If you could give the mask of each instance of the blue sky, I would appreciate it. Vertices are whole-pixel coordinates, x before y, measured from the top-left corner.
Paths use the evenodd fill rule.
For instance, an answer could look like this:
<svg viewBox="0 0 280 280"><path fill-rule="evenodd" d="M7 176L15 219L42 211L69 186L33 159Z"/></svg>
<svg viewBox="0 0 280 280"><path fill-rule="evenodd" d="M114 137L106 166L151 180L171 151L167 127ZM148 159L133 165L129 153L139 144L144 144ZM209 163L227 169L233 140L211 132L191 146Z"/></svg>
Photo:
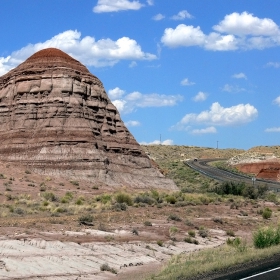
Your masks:
<svg viewBox="0 0 280 280"><path fill-rule="evenodd" d="M139 143L171 144L216 147L218 142L219 148L248 148L260 145L279 145L280 133L280 13L280 0L153 0L40 0L2 0L0 12L0 75L4 74L38 50L49 47L59 48L82 62L95 75L102 81L111 100L118 109L124 122Z"/></svg>

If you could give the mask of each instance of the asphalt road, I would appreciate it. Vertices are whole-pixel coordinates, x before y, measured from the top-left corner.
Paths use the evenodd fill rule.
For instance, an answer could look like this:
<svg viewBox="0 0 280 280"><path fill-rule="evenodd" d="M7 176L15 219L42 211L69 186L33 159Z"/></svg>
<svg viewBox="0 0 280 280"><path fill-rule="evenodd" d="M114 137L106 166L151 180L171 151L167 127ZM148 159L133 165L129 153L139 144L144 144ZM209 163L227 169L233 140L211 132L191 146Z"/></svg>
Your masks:
<svg viewBox="0 0 280 280"><path fill-rule="evenodd" d="M221 159L199 159L201 160L193 161L186 161L185 164L186 164L193 169L207 176L220 181L232 181L245 182L250 184L254 184L255 186L262 185L266 184L267 185L269 189L280 192L280 183L265 180L255 179L257 180L253 183L252 178L245 176L229 172L229 171L222 170L209 165L208 164L209 162L214 161L221 161Z"/></svg>

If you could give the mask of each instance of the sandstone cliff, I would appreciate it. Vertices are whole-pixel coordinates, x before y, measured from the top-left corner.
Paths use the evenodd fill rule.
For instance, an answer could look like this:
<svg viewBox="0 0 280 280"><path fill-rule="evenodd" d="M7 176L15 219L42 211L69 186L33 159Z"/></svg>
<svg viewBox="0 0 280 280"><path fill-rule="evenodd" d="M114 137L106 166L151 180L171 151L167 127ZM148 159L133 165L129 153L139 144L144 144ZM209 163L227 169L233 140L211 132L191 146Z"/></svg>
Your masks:
<svg viewBox="0 0 280 280"><path fill-rule="evenodd" d="M125 186L140 188L156 188L173 189L177 188L171 180L167 179L155 168L151 164L149 159L121 120L119 113L108 97L100 80L89 72L85 66L65 53L57 49L49 48L36 53L10 72L0 78L0 160L18 164L24 164L36 172L43 174L66 176L73 178L90 180L94 182L114 187Z"/></svg>

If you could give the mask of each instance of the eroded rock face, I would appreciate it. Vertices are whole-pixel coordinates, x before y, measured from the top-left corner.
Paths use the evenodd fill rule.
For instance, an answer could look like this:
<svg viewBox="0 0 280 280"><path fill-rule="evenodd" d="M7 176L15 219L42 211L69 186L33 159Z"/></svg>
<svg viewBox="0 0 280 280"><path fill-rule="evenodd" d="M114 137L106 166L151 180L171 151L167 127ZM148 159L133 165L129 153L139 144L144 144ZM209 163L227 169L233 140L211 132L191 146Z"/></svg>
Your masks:
<svg viewBox="0 0 280 280"><path fill-rule="evenodd" d="M38 173L53 175L60 175L86 179L112 186L127 186L143 188L150 187L170 189L176 189L175 184L170 180L165 178L156 168L152 167L149 159L123 123L116 108L109 99L100 80L89 72L87 68L79 62L63 52L57 49L50 48L37 52L16 68L0 78L0 159L8 162L24 164Z"/></svg>

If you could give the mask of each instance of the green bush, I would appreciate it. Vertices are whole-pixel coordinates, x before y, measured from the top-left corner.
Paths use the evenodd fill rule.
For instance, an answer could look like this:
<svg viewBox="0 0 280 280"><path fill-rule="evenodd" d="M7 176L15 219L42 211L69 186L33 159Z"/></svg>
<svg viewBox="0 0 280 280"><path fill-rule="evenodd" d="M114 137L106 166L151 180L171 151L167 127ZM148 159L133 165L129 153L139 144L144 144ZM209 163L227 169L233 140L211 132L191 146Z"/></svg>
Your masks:
<svg viewBox="0 0 280 280"><path fill-rule="evenodd" d="M127 209L127 204L125 203L117 203L119 202L115 203L112 207L112 210L117 211L126 211Z"/></svg>
<svg viewBox="0 0 280 280"><path fill-rule="evenodd" d="M149 221L145 221L144 224L146 226L152 226L152 223Z"/></svg>
<svg viewBox="0 0 280 280"><path fill-rule="evenodd" d="M270 208L266 207L263 211L262 213L262 217L265 219L267 219L271 218L272 214L272 210Z"/></svg>
<svg viewBox="0 0 280 280"><path fill-rule="evenodd" d="M133 203L132 199L130 195L125 193L118 193L115 198L118 203L125 203L129 206L131 206Z"/></svg>
<svg viewBox="0 0 280 280"><path fill-rule="evenodd" d="M175 196L171 195L168 195L165 199L167 203L174 204L175 204L177 200Z"/></svg>
<svg viewBox="0 0 280 280"><path fill-rule="evenodd" d="M195 237L196 234L194 230L189 230L191 231L188 231L189 236L194 237Z"/></svg>
<svg viewBox="0 0 280 280"><path fill-rule="evenodd" d="M181 221L182 219L178 216L175 214L170 214L167 219L169 221L170 220L177 221Z"/></svg>
<svg viewBox="0 0 280 280"><path fill-rule="evenodd" d="M280 243L280 226L276 227L278 228L273 228L271 227L259 229L258 231L254 233L253 238L253 242L255 247L258 248L264 248L269 247L275 245L279 245Z"/></svg>
<svg viewBox="0 0 280 280"><path fill-rule="evenodd" d="M156 200L154 198L150 197L146 194L143 194L136 196L134 200L135 203L142 203L146 204L151 205L156 203Z"/></svg>
<svg viewBox="0 0 280 280"><path fill-rule="evenodd" d="M80 217L79 218L79 223L82 224L92 224L93 220L93 216L89 214L85 214L87 215L84 215Z"/></svg>
<svg viewBox="0 0 280 280"><path fill-rule="evenodd" d="M46 200L54 202L52 201L58 201L59 200L58 197L56 197L54 193L50 192L46 192L42 194L44 195L43 196Z"/></svg>

